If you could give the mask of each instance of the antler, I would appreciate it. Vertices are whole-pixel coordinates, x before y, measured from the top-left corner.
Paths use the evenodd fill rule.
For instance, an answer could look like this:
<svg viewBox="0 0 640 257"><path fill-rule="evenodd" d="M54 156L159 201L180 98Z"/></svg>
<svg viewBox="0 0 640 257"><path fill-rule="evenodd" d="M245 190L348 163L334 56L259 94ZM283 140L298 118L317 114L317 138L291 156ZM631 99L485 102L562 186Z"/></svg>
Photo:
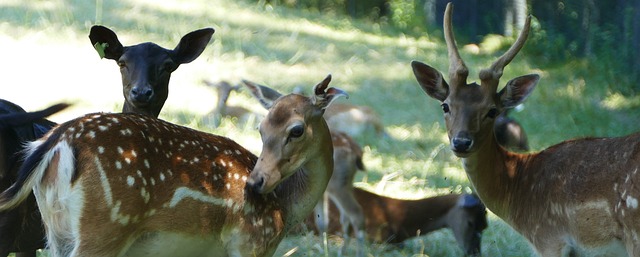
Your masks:
<svg viewBox="0 0 640 257"><path fill-rule="evenodd" d="M459 86L466 85L466 80L468 76L468 69L460 56L459 52L456 45L452 28L451 21L451 15L453 7L453 3L448 3L446 7L444 18L444 29L445 39L449 55L449 60L450 64L449 69L449 76L452 86Z"/></svg>
<svg viewBox="0 0 640 257"><path fill-rule="evenodd" d="M483 84L489 85L494 88L494 92L497 89L498 83L503 73L504 67L509 64L521 49L527 39L530 28L531 16L528 16L526 20L525 24L515 43L499 58L487 69L483 69L479 74L480 79L484 82Z"/></svg>

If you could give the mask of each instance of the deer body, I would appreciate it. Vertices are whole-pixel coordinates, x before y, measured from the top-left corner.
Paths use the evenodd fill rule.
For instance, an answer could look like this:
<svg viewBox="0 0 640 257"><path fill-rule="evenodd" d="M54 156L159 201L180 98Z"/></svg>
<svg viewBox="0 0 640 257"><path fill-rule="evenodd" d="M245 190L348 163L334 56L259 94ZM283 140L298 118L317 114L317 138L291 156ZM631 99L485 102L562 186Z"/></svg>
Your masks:
<svg viewBox="0 0 640 257"><path fill-rule="evenodd" d="M478 194L487 207L527 238L541 256L640 256L640 217L637 201L640 196L640 188L635 184L640 178L638 172L640 161L640 133L618 138L592 138L569 140L536 153L528 154L511 153L500 146L494 136L494 119L500 113L521 103L532 92L540 77L536 75L526 75L510 80L504 88L496 92L504 68L515 56L524 44L529 31L530 18L513 46L487 69L480 71L481 84L466 84L468 71L456 48L451 25L451 6L447 5L445 16L445 35L450 57L450 86L443 78L442 74L425 64L415 61L411 64L417 79L425 92L442 103L451 149L462 161L464 169Z"/></svg>
<svg viewBox="0 0 640 257"><path fill-rule="evenodd" d="M325 92L329 79L317 86L314 100L298 96L285 96L275 101L270 113L261 126L264 143L262 155L258 158L230 139L197 131L137 114L91 114L60 125L44 138L33 143L17 182L0 196L0 210L11 208L22 201L33 187L45 224L52 256L271 256L288 230L308 215L324 190L331 175L332 159L332 145L321 143L329 139L329 133L322 117L322 110L331 102L336 90L332 88ZM296 147L295 156L280 156L284 147ZM290 135L291 122L306 133ZM286 138L289 144L282 145Z"/></svg>

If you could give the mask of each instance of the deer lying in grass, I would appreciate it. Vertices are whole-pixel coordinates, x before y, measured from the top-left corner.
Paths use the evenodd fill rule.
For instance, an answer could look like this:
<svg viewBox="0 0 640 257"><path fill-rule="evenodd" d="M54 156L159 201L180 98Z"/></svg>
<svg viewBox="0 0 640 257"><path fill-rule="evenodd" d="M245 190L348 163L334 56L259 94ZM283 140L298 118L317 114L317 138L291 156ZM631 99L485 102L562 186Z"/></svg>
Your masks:
<svg viewBox="0 0 640 257"><path fill-rule="evenodd" d="M506 109L512 108L523 101L533 90L539 79L538 75L526 75L510 80L502 90L496 92L504 68L524 45L529 31L530 17L526 22L525 27L512 47L488 68L479 72L481 84L466 84L468 70L457 50L451 26L451 3L445 11L444 28L450 62L448 84L436 69L417 61L412 62L413 71L422 89L431 97L441 102L452 152L461 158L468 177L486 206L530 241L541 256L640 256L640 212L638 203L640 188L636 183L640 178L640 133L618 138L590 138L569 140L533 154L518 154L512 153L499 146L493 134L495 117Z"/></svg>
<svg viewBox="0 0 640 257"><path fill-rule="evenodd" d="M113 31L103 26L96 25L91 28L89 36L91 43L102 58L115 60L119 67L122 75L123 93L125 100L123 107L123 113L139 113L154 117L158 116L168 96L168 85L171 74L182 64L188 63L196 59L204 50L211 39L215 29L207 28L194 31L183 36L178 45L172 50L166 49L150 42L143 43L126 47L122 45Z"/></svg>
<svg viewBox="0 0 640 257"><path fill-rule="evenodd" d="M17 171L22 161L21 153L25 142L31 141L42 135L42 130L46 130L56 124L43 118L66 108L66 105L56 105L37 112L26 112L20 107L8 101L0 99L0 190L3 191L11 186L17 177ZM16 252L16 257L36 256L35 250L45 247L44 234L42 230L42 223L34 197L30 196L28 200L19 205L15 209L0 212L0 256L6 257L10 252Z"/></svg>
<svg viewBox="0 0 640 257"><path fill-rule="evenodd" d="M345 134L332 132L332 141L334 149L334 172L328 185L323 199L317 204L314 217L307 219L307 224L312 225L311 220L315 221L315 225L321 235L325 232L336 234L340 231L345 240L339 254L345 253L349 244L350 228L352 228L358 240L357 251L363 251L365 237L377 243L400 243L407 239L425 234L444 227L451 228L459 245L469 255L480 255L481 232L487 227L485 207L475 195L461 195L457 194L412 200L397 199L376 194L353 186L353 179L357 170L364 170L362 159L363 152L360 146ZM332 201L327 201L328 196Z"/></svg>
<svg viewBox="0 0 640 257"><path fill-rule="evenodd" d="M352 193L363 209L366 235L369 240L376 243L387 243L398 244L412 238L424 235L433 231L445 228L451 229L458 244L468 255L479 256L481 249L481 242L482 232L487 226L485 207L475 195L465 194L452 194L412 200L393 198L373 193L361 188L354 187ZM328 231L333 234L344 233L339 210L332 203L329 207L329 218Z"/></svg>
<svg viewBox="0 0 640 257"><path fill-rule="evenodd" d="M7 210L19 204L33 188L45 224L51 256L271 256L288 230L300 222L309 214L324 191L332 173L332 149L329 131L322 116L324 110L342 91L328 87L330 76L314 87L312 98L289 94L274 100L263 98L264 102L271 103L268 115L259 125L264 147L258 158L230 139L197 131L138 114L90 114L59 125L43 138L30 145L27 158L14 185L0 195L0 210Z"/></svg>
<svg viewBox="0 0 640 257"><path fill-rule="evenodd" d="M120 67L122 78L125 101L122 112L133 112L157 117L167 97L170 74L181 64L190 62L200 55L210 40L214 30L210 29L197 30L184 36L174 50L165 49L153 43L146 43L130 46L122 46L114 32L103 26L93 26L89 35L91 42L102 57L115 60ZM18 249L9 251L23 251L18 256L35 256L35 250L43 247L44 232L42 228L40 214L35 208L36 204L35 199L31 196L18 208L9 212L5 218L0 213L0 256L6 256L5 249ZM0 148L4 147L4 153L0 153L0 158L22 160L21 152L15 148L29 141L39 138L57 124L44 120L33 123L33 129L27 126L13 130L19 137L1 135L15 141L1 141ZM0 107L7 112L25 112L22 108L9 102L0 102ZM15 179L17 170L13 170L3 167L5 174L11 174ZM1 182L4 190L14 180L5 180L6 175ZM15 226L26 220L30 220L27 226L20 228ZM7 248L3 248L6 242Z"/></svg>
<svg viewBox="0 0 640 257"><path fill-rule="evenodd" d="M236 118L238 122L245 123L253 119L262 119L259 114L253 112L243 107L237 106L228 106L227 101L231 93L231 92L240 90L240 85L233 86L226 81L220 81L216 83L211 82L207 80L203 80L204 84L216 90L217 96L217 101L215 109L208 116L213 116L215 125L219 125L221 117L227 117Z"/></svg>

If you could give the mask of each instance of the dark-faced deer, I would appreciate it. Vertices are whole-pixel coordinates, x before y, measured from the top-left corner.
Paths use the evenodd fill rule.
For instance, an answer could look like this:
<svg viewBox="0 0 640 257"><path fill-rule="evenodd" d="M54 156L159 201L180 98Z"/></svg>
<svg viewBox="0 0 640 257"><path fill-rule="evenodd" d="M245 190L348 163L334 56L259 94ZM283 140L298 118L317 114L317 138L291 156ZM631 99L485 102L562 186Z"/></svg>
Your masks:
<svg viewBox="0 0 640 257"><path fill-rule="evenodd" d="M231 92L240 90L240 85L233 86L226 81L221 81L214 83L207 80L203 80L204 84L216 90L217 96L217 101L215 109L208 115L213 116L215 125L219 125L221 117L229 117L237 119L238 122L245 123L252 119L262 119L259 114L253 112L245 108L238 106L230 106L226 104Z"/></svg>
<svg viewBox="0 0 640 257"><path fill-rule="evenodd" d="M481 84L466 84L468 70L457 50L451 26L451 3L445 11L444 28L450 61L448 84L441 73L429 66L416 61L412 63L414 73L422 89L430 96L441 102L451 148L454 154L462 159L463 166L471 182L482 200L487 207L530 241L541 256L640 256L640 212L638 203L640 188L636 183L640 178L640 133L618 138L590 138L569 140L533 154L520 154L512 153L499 146L494 136L494 120L501 112L522 102L533 90L539 79L539 75L526 75L510 80L503 89L497 92L498 84L504 68L515 56L525 43L529 30L530 18L514 44L487 69L481 70L479 74Z"/></svg>
<svg viewBox="0 0 640 257"><path fill-rule="evenodd" d="M361 188L353 187L353 193L358 203L362 206L365 220L365 229L367 238L376 243L387 243L398 244L412 238L424 235L433 231L445 228L450 228L458 244L468 255L479 256L481 249L481 242L482 232L487 226L485 207L475 195L465 194L454 194L411 200L393 198L373 193ZM329 208L329 217L328 232L333 233L343 232L341 217L335 205L331 204Z"/></svg>
<svg viewBox="0 0 640 257"><path fill-rule="evenodd" d="M33 112L26 112L20 107L8 101L0 99L0 190L5 191L17 178L17 171L22 161L22 153L26 142L34 140L42 135L42 130L47 130L56 124L44 119L44 118L67 107L63 104L53 106L41 111ZM34 197L30 195L28 199L13 209L0 212L0 256L6 257L10 252L15 252L18 257L36 256L35 250L44 248L45 238L42 228L42 223Z"/></svg>
<svg viewBox="0 0 640 257"><path fill-rule="evenodd" d="M113 31L103 26L96 25L92 27L89 36L91 43L102 58L115 60L119 67L122 77L123 93L125 100L123 107L123 113L139 113L154 117L158 116L168 96L168 85L171 74L182 64L188 63L194 60L202 53L209 42L214 32L213 28L207 28L194 31L183 36L178 45L172 50L161 47L154 43L148 42L126 47L122 45Z"/></svg>
<svg viewBox="0 0 640 257"><path fill-rule="evenodd" d="M263 101L271 103L268 115L259 125L264 147L258 158L230 139L197 131L138 114L92 114L61 124L43 138L30 145L28 155L15 184L0 195L0 209L5 210L17 206L33 189L45 224L51 256L271 256L281 240L290 228L303 220L311 211L324 191L332 173L333 164L330 134L322 115L324 110L342 91L328 87L330 76L314 87L313 97L289 95Z"/></svg>

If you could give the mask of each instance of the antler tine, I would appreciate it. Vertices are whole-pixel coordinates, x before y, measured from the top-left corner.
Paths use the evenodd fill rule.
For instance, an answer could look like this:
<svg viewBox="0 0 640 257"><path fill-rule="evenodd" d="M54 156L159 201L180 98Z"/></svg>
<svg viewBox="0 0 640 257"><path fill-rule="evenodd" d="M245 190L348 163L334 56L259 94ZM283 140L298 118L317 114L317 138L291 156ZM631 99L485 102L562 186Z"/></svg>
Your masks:
<svg viewBox="0 0 640 257"><path fill-rule="evenodd" d="M515 43L499 58L491 65L489 69L482 70L479 75L481 80L485 81L487 80L492 81L491 85L494 85L497 89L497 84L503 73L504 67L509 64L521 49L526 41L529 33L530 29L531 16L528 16L526 20L525 24Z"/></svg>
<svg viewBox="0 0 640 257"><path fill-rule="evenodd" d="M447 46L449 57L450 66L449 67L449 73L450 81L452 85L465 85L468 74L468 69L465 64L460 55L455 42L451 21L452 20L451 15L453 7L453 3L448 3L446 7L444 18L444 29L445 39Z"/></svg>

